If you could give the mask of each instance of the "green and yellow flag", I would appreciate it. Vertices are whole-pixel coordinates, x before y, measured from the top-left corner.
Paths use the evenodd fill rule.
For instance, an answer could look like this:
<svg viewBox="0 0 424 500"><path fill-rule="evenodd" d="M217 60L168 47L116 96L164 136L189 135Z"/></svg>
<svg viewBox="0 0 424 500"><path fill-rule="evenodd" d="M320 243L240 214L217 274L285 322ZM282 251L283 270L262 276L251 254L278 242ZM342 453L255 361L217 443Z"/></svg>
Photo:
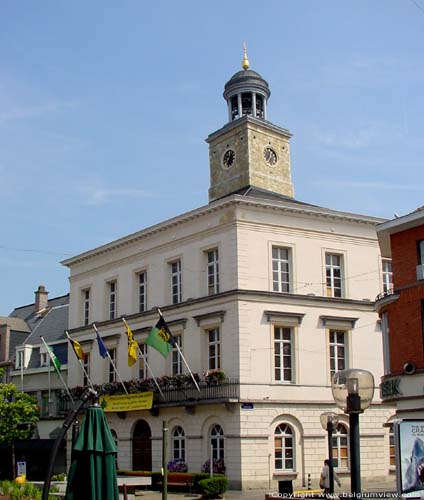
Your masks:
<svg viewBox="0 0 424 500"><path fill-rule="evenodd" d="M171 333L167 324L161 315L160 318L156 325L152 329L149 334L146 340L146 344L152 347L157 350L166 358L172 350L175 345L175 341Z"/></svg>
<svg viewBox="0 0 424 500"><path fill-rule="evenodd" d="M51 347L46 344L43 337L40 337L42 340L46 349L46 350L50 357L55 370L58 375L60 376L61 364L60 362L53 351Z"/></svg>

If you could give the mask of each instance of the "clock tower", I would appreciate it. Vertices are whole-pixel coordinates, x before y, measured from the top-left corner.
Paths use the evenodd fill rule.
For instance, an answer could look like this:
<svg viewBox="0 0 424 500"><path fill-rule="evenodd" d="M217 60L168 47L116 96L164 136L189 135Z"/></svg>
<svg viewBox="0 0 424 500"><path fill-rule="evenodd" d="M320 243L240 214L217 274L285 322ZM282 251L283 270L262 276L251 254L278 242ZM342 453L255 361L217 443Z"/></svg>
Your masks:
<svg viewBox="0 0 424 500"><path fill-rule="evenodd" d="M210 175L209 202L234 193L241 192L245 189L254 187L293 198L294 192L291 181L290 158L290 132L267 121L267 105L270 94L268 83L257 72L250 70L245 48L242 66L242 70L234 74L226 84L223 95L228 105L228 123L217 131L209 135L206 141L209 145Z"/></svg>

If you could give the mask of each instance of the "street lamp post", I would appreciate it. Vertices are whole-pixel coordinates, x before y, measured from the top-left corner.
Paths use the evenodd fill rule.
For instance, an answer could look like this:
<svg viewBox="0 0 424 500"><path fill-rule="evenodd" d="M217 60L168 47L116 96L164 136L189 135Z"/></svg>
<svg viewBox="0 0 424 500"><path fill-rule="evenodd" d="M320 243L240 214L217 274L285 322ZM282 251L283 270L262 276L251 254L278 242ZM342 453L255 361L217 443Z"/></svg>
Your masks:
<svg viewBox="0 0 424 500"><path fill-rule="evenodd" d="M329 470L329 486L330 494L334 493L334 475L333 458L332 435L336 429L338 424L339 419L338 415L333 412L324 412L320 417L320 421L323 429L327 431L328 439L328 448Z"/></svg>
<svg viewBox="0 0 424 500"><path fill-rule="evenodd" d="M374 390L374 379L372 374L366 370L358 369L349 369L335 373L332 380L332 391L335 402L345 413L349 415L349 424L350 428L349 433L350 455L351 483L351 493L358 495L361 491L360 462L360 445L359 422L359 414L369 407L373 398Z"/></svg>

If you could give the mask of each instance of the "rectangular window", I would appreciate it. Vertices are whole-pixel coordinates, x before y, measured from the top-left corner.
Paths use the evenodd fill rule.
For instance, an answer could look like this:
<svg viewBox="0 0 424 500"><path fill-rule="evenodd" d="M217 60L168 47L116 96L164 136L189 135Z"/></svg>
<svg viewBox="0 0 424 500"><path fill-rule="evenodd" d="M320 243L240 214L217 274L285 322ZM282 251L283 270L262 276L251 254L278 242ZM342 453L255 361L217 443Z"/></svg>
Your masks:
<svg viewBox="0 0 424 500"><path fill-rule="evenodd" d="M208 370L217 370L221 369L221 351L220 336L220 332L219 328L215 328L207 331L208 337Z"/></svg>
<svg viewBox="0 0 424 500"><path fill-rule="evenodd" d="M342 256L334 254L325 254L326 264L326 291L328 297L342 297Z"/></svg>
<svg viewBox="0 0 424 500"><path fill-rule="evenodd" d="M218 249L214 249L207 252L207 275L208 295L219 293L219 262Z"/></svg>
<svg viewBox="0 0 424 500"><path fill-rule="evenodd" d="M147 368L148 358L148 354L147 345L143 343L139 343L139 347L141 352L142 352L143 356L142 356L139 351L139 379L144 380L148 378L149 378L149 376Z"/></svg>
<svg viewBox="0 0 424 500"><path fill-rule="evenodd" d="M290 249L286 248L276 247L272 247L272 262L273 284L273 291L282 292L290 292Z"/></svg>
<svg viewBox="0 0 424 500"><path fill-rule="evenodd" d="M23 367L24 363L24 352L22 351L17 351L16 356L16 363L15 367L18 368L19 368Z"/></svg>
<svg viewBox="0 0 424 500"><path fill-rule="evenodd" d="M382 262L383 287L383 292L386 293L392 291L393 287L393 281L392 262L389 260L384 259Z"/></svg>
<svg viewBox="0 0 424 500"><path fill-rule="evenodd" d="M274 327L274 352L275 374L275 381L293 382L293 348L292 344L293 340L293 333L291 328L279 327Z"/></svg>
<svg viewBox="0 0 424 500"><path fill-rule="evenodd" d="M117 312L117 281L113 281L108 283L109 289L109 319L111 320L116 318Z"/></svg>
<svg viewBox="0 0 424 500"><path fill-rule="evenodd" d="M336 372L347 369L346 362L346 332L342 331L330 330L329 335L329 342L330 364L330 370L331 378Z"/></svg>
<svg viewBox="0 0 424 500"><path fill-rule="evenodd" d="M175 346L172 351L172 374L173 376L182 374L182 359L180 354L177 348ZM180 348L182 351L182 340L181 336L175 336L174 338L175 342Z"/></svg>
<svg viewBox="0 0 424 500"><path fill-rule="evenodd" d="M113 365L116 367L116 349L114 348L112 349L108 349L108 352L113 363L113 364L108 359L108 381L111 382L115 382L116 380L116 373L114 369Z"/></svg>
<svg viewBox="0 0 424 500"><path fill-rule="evenodd" d="M88 325L89 324L90 316L90 290L88 289L82 291L83 297L83 322L84 326Z"/></svg>
<svg viewBox="0 0 424 500"><path fill-rule="evenodd" d="M172 303L174 304L178 303L182 301L182 282L181 261L179 260L171 263L171 285Z"/></svg>
<svg viewBox="0 0 424 500"><path fill-rule="evenodd" d="M85 387L89 385L89 383L88 379L90 376L90 353L85 353L85 358L84 356L83 364L85 372L83 372L83 386Z"/></svg>
<svg viewBox="0 0 424 500"><path fill-rule="evenodd" d="M139 312L143 312L147 310L147 273L148 272L144 271L138 274L138 306Z"/></svg>
<svg viewBox="0 0 424 500"><path fill-rule="evenodd" d="M50 358L47 352L43 352L45 353L40 353L40 367L45 367L49 366L49 362Z"/></svg>
<svg viewBox="0 0 424 500"><path fill-rule="evenodd" d="M418 264L422 265L423 263L424 265L424 240L420 240L418 241L417 242L417 246L418 260Z"/></svg>

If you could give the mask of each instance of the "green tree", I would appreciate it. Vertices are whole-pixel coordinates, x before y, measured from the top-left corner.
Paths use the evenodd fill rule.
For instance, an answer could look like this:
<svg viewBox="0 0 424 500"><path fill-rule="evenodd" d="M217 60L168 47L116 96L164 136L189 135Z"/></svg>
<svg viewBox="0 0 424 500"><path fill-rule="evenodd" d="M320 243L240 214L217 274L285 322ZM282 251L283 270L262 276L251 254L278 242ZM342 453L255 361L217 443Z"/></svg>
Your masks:
<svg viewBox="0 0 424 500"><path fill-rule="evenodd" d="M0 384L0 443L10 447L12 452L12 456L13 478L16 472L15 447L15 441L21 439L29 439L32 435L35 425L39 419L39 411L36 399L25 393L19 392L14 384Z"/></svg>

